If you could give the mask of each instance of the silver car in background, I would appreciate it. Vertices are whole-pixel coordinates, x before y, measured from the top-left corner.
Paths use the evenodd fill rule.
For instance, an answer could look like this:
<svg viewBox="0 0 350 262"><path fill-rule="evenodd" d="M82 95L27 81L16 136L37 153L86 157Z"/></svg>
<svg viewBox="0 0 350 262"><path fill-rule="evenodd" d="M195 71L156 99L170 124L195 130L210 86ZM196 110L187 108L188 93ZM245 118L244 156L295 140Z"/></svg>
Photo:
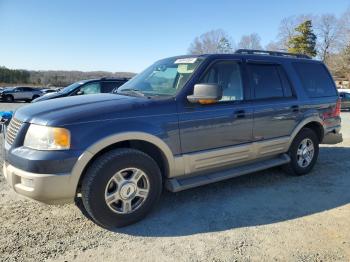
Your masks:
<svg viewBox="0 0 350 262"><path fill-rule="evenodd" d="M24 101L29 102L43 95L42 91L36 88L30 87L23 87L17 86L19 87L10 87L0 91L0 97L3 101L8 102L13 102L17 100L21 100Z"/></svg>

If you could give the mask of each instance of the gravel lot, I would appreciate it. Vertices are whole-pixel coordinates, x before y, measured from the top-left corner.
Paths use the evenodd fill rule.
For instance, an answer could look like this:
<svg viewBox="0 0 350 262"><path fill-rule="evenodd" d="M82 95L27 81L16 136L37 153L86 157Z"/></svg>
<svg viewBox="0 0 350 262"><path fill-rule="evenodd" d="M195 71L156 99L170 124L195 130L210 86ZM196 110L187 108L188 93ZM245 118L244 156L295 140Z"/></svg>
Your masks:
<svg viewBox="0 0 350 262"><path fill-rule="evenodd" d="M335 146L322 146L318 163L312 173L303 177L289 177L278 169L273 169L178 193L164 192L162 199L153 213L140 223L112 232L108 231L97 226L85 217L75 205L49 206L22 198L9 189L1 173L0 178L0 261L41 261L45 260L68 261L202 261L350 261L350 172L350 112L342 112L344 142ZM0 110L12 110L25 104L21 103L8 104L0 103Z"/></svg>

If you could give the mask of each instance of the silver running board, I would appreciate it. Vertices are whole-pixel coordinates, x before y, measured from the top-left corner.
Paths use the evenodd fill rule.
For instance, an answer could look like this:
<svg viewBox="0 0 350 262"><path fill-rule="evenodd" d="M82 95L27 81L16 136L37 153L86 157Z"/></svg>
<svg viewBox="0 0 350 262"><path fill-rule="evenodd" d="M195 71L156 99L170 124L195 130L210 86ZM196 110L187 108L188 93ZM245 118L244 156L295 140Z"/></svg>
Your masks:
<svg viewBox="0 0 350 262"><path fill-rule="evenodd" d="M181 178L172 178L167 180L165 185L169 191L176 192L216 182L239 176L274 167L289 163L291 158L286 154L282 154L275 158L264 160L240 166L232 168L228 170L201 175Z"/></svg>

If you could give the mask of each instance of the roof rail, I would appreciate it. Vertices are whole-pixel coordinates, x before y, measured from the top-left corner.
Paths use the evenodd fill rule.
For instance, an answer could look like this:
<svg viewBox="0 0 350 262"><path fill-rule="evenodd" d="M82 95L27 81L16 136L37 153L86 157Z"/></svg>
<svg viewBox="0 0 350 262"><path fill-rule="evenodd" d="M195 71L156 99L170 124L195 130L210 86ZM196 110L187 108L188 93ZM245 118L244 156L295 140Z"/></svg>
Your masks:
<svg viewBox="0 0 350 262"><path fill-rule="evenodd" d="M100 80L128 80L132 78L129 77L101 77Z"/></svg>
<svg viewBox="0 0 350 262"><path fill-rule="evenodd" d="M262 50L246 49L239 49L234 52L237 54L245 54L262 55L281 56L286 57L303 58L307 59L311 59L311 57L307 55L303 54L297 54L285 52L275 51Z"/></svg>

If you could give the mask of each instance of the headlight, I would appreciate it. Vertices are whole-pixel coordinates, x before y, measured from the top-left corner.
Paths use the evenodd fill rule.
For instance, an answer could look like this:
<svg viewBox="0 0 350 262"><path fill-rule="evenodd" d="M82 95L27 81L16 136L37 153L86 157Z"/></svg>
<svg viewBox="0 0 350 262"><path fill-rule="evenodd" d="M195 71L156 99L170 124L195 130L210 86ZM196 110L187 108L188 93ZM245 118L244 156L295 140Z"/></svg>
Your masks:
<svg viewBox="0 0 350 262"><path fill-rule="evenodd" d="M65 150L70 148L70 133L68 129L62 128L43 126L31 124L28 129L24 142L24 146L30 148L38 150Z"/></svg>

